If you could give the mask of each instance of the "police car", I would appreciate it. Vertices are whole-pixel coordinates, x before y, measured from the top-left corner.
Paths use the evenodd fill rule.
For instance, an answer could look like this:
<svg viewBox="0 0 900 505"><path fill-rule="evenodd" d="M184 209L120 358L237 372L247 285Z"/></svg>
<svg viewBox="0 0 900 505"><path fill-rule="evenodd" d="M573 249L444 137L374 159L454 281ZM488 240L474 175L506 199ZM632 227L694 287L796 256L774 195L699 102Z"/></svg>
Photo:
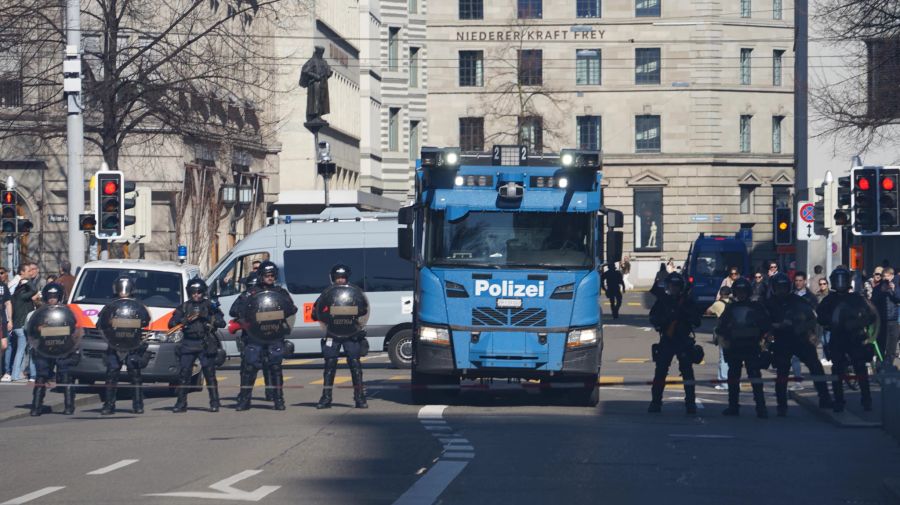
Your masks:
<svg viewBox="0 0 900 505"><path fill-rule="evenodd" d="M68 294L68 304L85 333L82 342L82 359L72 373L73 378L83 385L105 380L105 367L104 360L107 344L96 325L97 319L101 309L114 298L113 283L120 276L127 275L135 280L134 296L147 307L151 316L151 323L144 329L151 357L148 366L142 370L143 382L162 382L174 385L178 380L178 363L175 353L175 346L181 337L179 332L167 335L169 322L175 309L187 298L186 285L190 279L201 274L198 266L166 261L129 260L124 259L89 262L79 271L72 293ZM199 372L193 378L199 380Z"/></svg>

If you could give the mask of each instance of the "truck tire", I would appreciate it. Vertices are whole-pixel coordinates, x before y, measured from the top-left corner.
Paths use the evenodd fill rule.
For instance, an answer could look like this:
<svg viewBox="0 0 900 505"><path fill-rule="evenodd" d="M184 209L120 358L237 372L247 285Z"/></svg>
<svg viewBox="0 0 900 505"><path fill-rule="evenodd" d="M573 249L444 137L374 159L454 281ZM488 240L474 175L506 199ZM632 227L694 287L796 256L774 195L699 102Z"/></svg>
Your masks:
<svg viewBox="0 0 900 505"><path fill-rule="evenodd" d="M572 403L577 406L596 407L599 402L599 390L598 377L594 377L593 379L589 379L582 382L584 388L574 388L571 392Z"/></svg>
<svg viewBox="0 0 900 505"><path fill-rule="evenodd" d="M390 360L394 368L401 369L411 369L412 361L413 334L411 329L406 329L397 332L391 338L388 345L388 352Z"/></svg>

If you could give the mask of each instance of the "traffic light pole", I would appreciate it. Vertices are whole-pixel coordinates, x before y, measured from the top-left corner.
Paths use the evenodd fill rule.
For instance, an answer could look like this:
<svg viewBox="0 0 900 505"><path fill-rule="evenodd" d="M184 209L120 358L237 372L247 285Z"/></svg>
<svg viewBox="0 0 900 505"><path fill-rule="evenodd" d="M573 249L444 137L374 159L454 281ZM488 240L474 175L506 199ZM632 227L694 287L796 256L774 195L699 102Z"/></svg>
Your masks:
<svg viewBox="0 0 900 505"><path fill-rule="evenodd" d="M67 174L68 192L67 196L68 236L68 259L76 269L84 265L85 255L85 234L79 230L79 214L85 210L84 202L83 147L84 127L83 129L82 103L79 74L79 91L67 93ZM80 0L66 0L66 33L67 57L73 53L80 66Z"/></svg>
<svg viewBox="0 0 900 505"><path fill-rule="evenodd" d="M808 200L808 145L808 4L808 0L795 0L795 33L794 96L794 146L795 202ZM796 241L796 259L802 263L803 270L808 270L807 265L809 261L807 242L803 241Z"/></svg>

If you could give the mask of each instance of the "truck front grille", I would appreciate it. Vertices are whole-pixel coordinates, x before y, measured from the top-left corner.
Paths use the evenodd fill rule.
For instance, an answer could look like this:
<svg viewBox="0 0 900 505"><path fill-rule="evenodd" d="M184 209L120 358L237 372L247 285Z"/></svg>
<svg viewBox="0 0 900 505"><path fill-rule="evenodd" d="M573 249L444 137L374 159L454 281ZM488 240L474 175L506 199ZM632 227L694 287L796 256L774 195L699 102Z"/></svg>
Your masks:
<svg viewBox="0 0 900 505"><path fill-rule="evenodd" d="M505 326L520 327L539 327L546 326L546 310L538 308L500 309L489 307L475 307L472 312L472 326L494 326L501 327Z"/></svg>

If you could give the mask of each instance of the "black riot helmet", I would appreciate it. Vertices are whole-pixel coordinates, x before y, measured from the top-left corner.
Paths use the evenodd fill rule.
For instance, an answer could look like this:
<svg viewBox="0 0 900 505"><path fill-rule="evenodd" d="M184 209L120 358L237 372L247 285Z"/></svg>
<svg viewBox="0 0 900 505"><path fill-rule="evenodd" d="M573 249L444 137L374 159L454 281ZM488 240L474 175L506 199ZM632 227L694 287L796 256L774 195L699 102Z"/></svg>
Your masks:
<svg viewBox="0 0 900 505"><path fill-rule="evenodd" d="M195 278L190 279L187 285L186 290L189 296L199 293L205 297L207 293L208 289L207 285L203 280L198 277L193 277Z"/></svg>
<svg viewBox="0 0 900 505"><path fill-rule="evenodd" d="M134 279L126 275L122 275L115 280L113 286L114 294L119 298L132 298L135 285Z"/></svg>
<svg viewBox="0 0 900 505"><path fill-rule="evenodd" d="M736 279L732 285L732 294L735 300L739 302L746 301L750 299L752 292L752 288L750 282L745 278L741 277Z"/></svg>
<svg viewBox="0 0 900 505"><path fill-rule="evenodd" d="M838 267L830 275L831 288L840 293L845 293L849 292L851 283L851 275L850 271L842 267Z"/></svg>
<svg viewBox="0 0 900 505"><path fill-rule="evenodd" d="M680 296L684 292L686 283L684 278L680 273L674 272L671 273L665 278L664 283L665 290L668 295L674 297Z"/></svg>
<svg viewBox="0 0 900 505"><path fill-rule="evenodd" d="M791 292L791 282L786 274L779 272L771 277L770 282L772 289L772 291L776 297L783 297L788 296Z"/></svg>
<svg viewBox="0 0 900 505"><path fill-rule="evenodd" d="M258 285L270 286L275 284L278 274L278 267L274 262L267 260L261 263L257 269L257 274L258 276L257 281ZM272 275L272 280L267 282L267 276Z"/></svg>
<svg viewBox="0 0 900 505"><path fill-rule="evenodd" d="M342 264L337 264L332 267L330 274L330 279L333 284L348 284L351 271L349 266ZM341 278L344 282L338 282Z"/></svg>
<svg viewBox="0 0 900 505"><path fill-rule="evenodd" d="M63 286L54 282L46 284L41 292L42 299L46 304L53 305L59 304L63 302L64 290ZM56 302L49 303L52 298Z"/></svg>

